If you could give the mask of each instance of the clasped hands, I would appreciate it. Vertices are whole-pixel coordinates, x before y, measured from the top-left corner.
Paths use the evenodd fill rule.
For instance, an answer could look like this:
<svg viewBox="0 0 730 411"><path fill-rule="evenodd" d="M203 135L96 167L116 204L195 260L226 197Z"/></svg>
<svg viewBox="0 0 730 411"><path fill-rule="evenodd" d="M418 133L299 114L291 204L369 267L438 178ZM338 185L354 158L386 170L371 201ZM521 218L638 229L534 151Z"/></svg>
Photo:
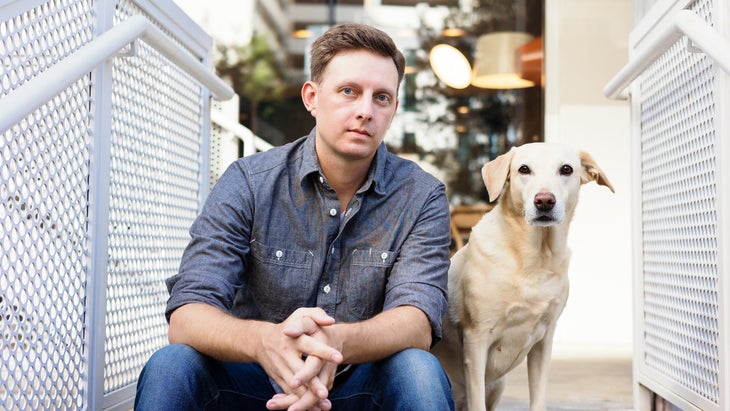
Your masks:
<svg viewBox="0 0 730 411"><path fill-rule="evenodd" d="M332 387L337 367L343 360L341 344L333 334L331 325L336 321L320 308L299 308L282 323L273 325L262 342L262 350L258 356L260 364L271 378L285 391L275 395L266 404L268 410L305 411L329 411L332 405L328 399L329 391Z"/></svg>

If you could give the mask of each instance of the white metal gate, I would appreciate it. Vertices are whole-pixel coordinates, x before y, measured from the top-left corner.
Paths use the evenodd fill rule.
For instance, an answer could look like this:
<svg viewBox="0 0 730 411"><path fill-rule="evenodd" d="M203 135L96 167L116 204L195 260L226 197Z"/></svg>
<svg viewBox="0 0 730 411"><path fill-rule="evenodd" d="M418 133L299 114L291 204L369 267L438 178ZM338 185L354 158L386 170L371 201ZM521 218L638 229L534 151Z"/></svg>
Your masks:
<svg viewBox="0 0 730 411"><path fill-rule="evenodd" d="M209 173L210 94L228 99L233 92L209 70L212 40L169 0L19 0L0 0L0 209L0 410L50 409L130 409L138 374L151 352L166 343L164 279L175 273L188 236L187 231L208 191Z"/></svg>
<svg viewBox="0 0 730 411"><path fill-rule="evenodd" d="M718 0L672 1L659 1L636 26L630 37L631 58L629 63L605 88L606 95L618 97L628 85L632 104L633 164L633 220L635 296L635 340L634 369L636 410L648 410L659 404L679 409L725 410L730 408L729 356L730 272L726 260L730 253L729 237L730 149L730 91L728 80L730 69L730 44L727 40L730 17L727 1Z"/></svg>

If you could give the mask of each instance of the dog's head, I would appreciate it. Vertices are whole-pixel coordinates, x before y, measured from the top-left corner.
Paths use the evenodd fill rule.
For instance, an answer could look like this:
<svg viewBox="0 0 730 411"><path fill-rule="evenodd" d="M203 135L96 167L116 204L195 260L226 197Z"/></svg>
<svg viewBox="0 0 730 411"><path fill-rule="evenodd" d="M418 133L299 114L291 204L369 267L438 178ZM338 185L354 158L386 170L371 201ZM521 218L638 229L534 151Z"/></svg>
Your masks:
<svg viewBox="0 0 730 411"><path fill-rule="evenodd" d="M486 164L482 167L482 176L488 192L490 202L494 201L500 196L508 196L509 203L519 212L523 213L528 225L548 226L562 223L573 211L577 202L580 185L592 181L607 187L613 192L613 187L603 172L588 153L557 144L545 143L531 143L516 147Z"/></svg>

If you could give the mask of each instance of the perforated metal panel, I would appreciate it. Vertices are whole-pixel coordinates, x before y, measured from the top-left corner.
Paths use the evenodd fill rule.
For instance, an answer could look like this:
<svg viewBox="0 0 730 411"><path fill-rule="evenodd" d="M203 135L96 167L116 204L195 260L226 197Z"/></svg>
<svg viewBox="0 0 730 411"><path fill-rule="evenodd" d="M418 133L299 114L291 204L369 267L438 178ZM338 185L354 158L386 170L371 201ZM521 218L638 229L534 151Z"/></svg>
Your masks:
<svg viewBox="0 0 730 411"><path fill-rule="evenodd" d="M702 54L689 52L684 41L673 46L652 65L641 78L641 186L643 270L643 336L645 365L658 375L712 403L718 404L720 399L720 382L718 278L717 151L715 92L715 70L711 59ZM708 21L712 22L712 0L703 0L692 3L689 7Z"/></svg>
<svg viewBox="0 0 730 411"><path fill-rule="evenodd" d="M140 41L133 56L114 59L113 75L109 241L104 382L104 392L108 393L134 384L145 362L154 351L167 343L167 325L163 314L168 295L163 280L177 272L183 250L189 240L188 229L197 214L200 198L202 130L204 89L183 71L175 67L149 46ZM131 14L145 14L132 1L120 1L114 18L121 21Z"/></svg>
<svg viewBox="0 0 730 411"><path fill-rule="evenodd" d="M90 127L90 77L86 76L0 136L0 410L79 409L84 407L86 356L84 321L85 317L85 291L88 242L86 238L88 194ZM92 1L49 1L20 15L0 20L0 97L6 95L91 40L93 32Z"/></svg>
<svg viewBox="0 0 730 411"><path fill-rule="evenodd" d="M167 343L164 310L167 294L163 280L176 272L189 235L187 231L200 207L208 177L207 116L209 93L204 87L141 40L129 52L113 58L110 66L96 67L50 101L29 102L40 107L0 136L0 410L130 408L138 373L153 351ZM112 16L115 25L132 15L143 15L195 57L210 52L203 32L178 24L174 19L185 15L170 1L15 0L5 0L0 7L0 109L18 98L13 92L42 72L52 69L110 27L97 28L100 16Z"/></svg>
<svg viewBox="0 0 730 411"><path fill-rule="evenodd" d="M209 187L211 188L215 186L221 174L221 170L223 167L221 156L222 148L222 140L225 138L230 138L229 133L220 125L214 123L211 124L210 151L210 180ZM214 102L212 106L212 110L222 111L221 102Z"/></svg>

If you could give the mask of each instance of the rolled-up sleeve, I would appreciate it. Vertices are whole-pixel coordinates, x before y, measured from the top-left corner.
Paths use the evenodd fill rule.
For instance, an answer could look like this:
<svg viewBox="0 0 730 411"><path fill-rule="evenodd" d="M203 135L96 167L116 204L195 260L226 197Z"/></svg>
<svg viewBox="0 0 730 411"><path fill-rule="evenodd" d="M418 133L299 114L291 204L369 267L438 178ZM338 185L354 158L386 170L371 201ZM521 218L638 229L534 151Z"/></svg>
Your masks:
<svg viewBox="0 0 730 411"><path fill-rule="evenodd" d="M402 247L388 279L384 304L384 309L407 305L415 306L425 313L431 323L433 343L438 342L442 336L442 319L447 309L447 294L450 234L449 227L449 208L443 185L439 183L432 191L419 213L415 224Z"/></svg>
<svg viewBox="0 0 730 411"><path fill-rule="evenodd" d="M205 303L229 311L233 304L237 291L243 286L242 278L246 257L249 251L249 240L251 213L250 194L246 194L247 184L240 166L235 162L225 171L207 199L202 212L196 219L190 229L191 240L184 252L178 274L167 279L166 283L170 296L168 300L165 314L168 321L172 312L178 307L193 302Z"/></svg>

